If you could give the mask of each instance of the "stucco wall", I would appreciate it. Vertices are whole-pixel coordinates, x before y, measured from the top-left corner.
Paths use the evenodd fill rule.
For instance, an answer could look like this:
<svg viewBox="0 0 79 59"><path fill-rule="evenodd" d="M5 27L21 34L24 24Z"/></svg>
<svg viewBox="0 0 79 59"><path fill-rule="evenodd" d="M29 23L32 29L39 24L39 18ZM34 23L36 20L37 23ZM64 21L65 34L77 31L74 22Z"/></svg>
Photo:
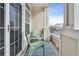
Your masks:
<svg viewBox="0 0 79 59"><path fill-rule="evenodd" d="M32 22L31 20L32 31L33 29L34 31L39 33L40 31L40 30L44 29L44 40L48 40L48 38L47 38L49 35L48 20L48 12L47 14L48 10L48 9L44 7L43 8L41 7L32 7L31 10L32 10L31 13L32 19L31 17Z"/></svg>
<svg viewBox="0 0 79 59"><path fill-rule="evenodd" d="M65 24L64 22L65 25L63 29L61 31L62 36L61 37L61 41L62 39L61 44L61 49L62 53L61 51L62 55L67 56L73 56L77 55L75 56L79 55L79 50L78 52L79 48L79 38L78 33L79 35L79 30L74 30L74 20L75 22L74 15L74 4L72 3L68 3L70 4L65 4L65 12L64 16Z"/></svg>
<svg viewBox="0 0 79 59"><path fill-rule="evenodd" d="M64 25L67 26L74 26L74 4L72 3L68 3L70 4L64 4Z"/></svg>
<svg viewBox="0 0 79 59"><path fill-rule="evenodd" d="M31 10L32 21L32 25L31 23L32 26L32 29L37 32L39 32L43 27L43 9L40 7L33 7L31 8L32 12Z"/></svg>

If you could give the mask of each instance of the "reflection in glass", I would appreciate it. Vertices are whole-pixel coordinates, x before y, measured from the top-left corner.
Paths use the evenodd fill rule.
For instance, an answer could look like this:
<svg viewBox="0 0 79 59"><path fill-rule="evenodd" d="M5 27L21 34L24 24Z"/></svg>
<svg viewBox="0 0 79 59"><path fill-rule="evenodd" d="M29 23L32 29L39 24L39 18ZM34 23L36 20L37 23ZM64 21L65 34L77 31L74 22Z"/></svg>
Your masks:
<svg viewBox="0 0 79 59"><path fill-rule="evenodd" d="M15 27L19 27L19 18L18 20L19 16L18 18L19 15L15 14L15 20L14 18L15 22Z"/></svg>
<svg viewBox="0 0 79 59"><path fill-rule="evenodd" d="M0 56L4 56L4 48L2 49L0 49Z"/></svg>
<svg viewBox="0 0 79 59"><path fill-rule="evenodd" d="M14 56L14 44L10 46L10 56Z"/></svg>
<svg viewBox="0 0 79 59"><path fill-rule="evenodd" d="M18 51L18 42L16 42L15 45L15 55L17 55Z"/></svg>
<svg viewBox="0 0 79 59"><path fill-rule="evenodd" d="M3 7L4 9L4 3L0 3L0 7Z"/></svg>
<svg viewBox="0 0 79 59"><path fill-rule="evenodd" d="M21 5L19 3L11 3L10 5L12 5L10 6L10 15L11 17L10 17L10 43L12 43L13 47L10 46L10 50L11 52L10 53L11 55L17 55L21 49L21 46L20 49L19 49L19 45L18 44L19 44L19 40L22 40L21 29L22 28L22 8ZM13 50L11 50L13 48ZM22 45L22 44L20 46ZM20 9L21 8L21 9ZM19 50L18 49L19 49Z"/></svg>
<svg viewBox="0 0 79 59"><path fill-rule="evenodd" d="M14 4L10 4L10 27L14 27L14 13L15 15L14 10Z"/></svg>
<svg viewBox="0 0 79 59"><path fill-rule="evenodd" d="M19 40L23 39L22 38L22 33L20 28L19 30Z"/></svg>
<svg viewBox="0 0 79 59"><path fill-rule="evenodd" d="M29 24L26 23L25 26L25 30L28 35L29 33Z"/></svg>
<svg viewBox="0 0 79 59"><path fill-rule="evenodd" d="M0 3L0 56L4 56L4 47L3 49L4 45L4 4L2 3Z"/></svg>
<svg viewBox="0 0 79 59"><path fill-rule="evenodd" d="M19 17L19 26L21 29L22 25L22 12L21 14L22 10L19 14L20 14Z"/></svg>
<svg viewBox="0 0 79 59"><path fill-rule="evenodd" d="M14 29L10 29L10 44L13 43L14 43Z"/></svg>
<svg viewBox="0 0 79 59"><path fill-rule="evenodd" d="M4 27L4 9L0 8L0 27ZM1 4L1 3L0 2L0 4Z"/></svg>
<svg viewBox="0 0 79 59"><path fill-rule="evenodd" d="M21 51L22 47L22 40L19 40L19 51Z"/></svg>
<svg viewBox="0 0 79 59"><path fill-rule="evenodd" d="M26 9L25 13L26 17L25 18L26 22L30 23L30 15Z"/></svg>
<svg viewBox="0 0 79 59"><path fill-rule="evenodd" d="M18 41L18 30L19 29L15 30L15 41Z"/></svg>
<svg viewBox="0 0 79 59"><path fill-rule="evenodd" d="M4 47L4 30L2 29L0 29L0 48L3 47Z"/></svg>

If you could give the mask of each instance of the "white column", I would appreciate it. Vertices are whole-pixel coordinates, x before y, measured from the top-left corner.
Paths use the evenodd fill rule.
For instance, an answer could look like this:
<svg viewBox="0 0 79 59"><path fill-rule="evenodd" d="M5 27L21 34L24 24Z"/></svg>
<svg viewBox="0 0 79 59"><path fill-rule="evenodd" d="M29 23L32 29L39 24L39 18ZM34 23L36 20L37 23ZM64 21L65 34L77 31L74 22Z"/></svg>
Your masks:
<svg viewBox="0 0 79 59"><path fill-rule="evenodd" d="M4 54L7 56L11 55L10 54L10 36L9 31L10 33L10 29L9 25L10 27L9 23L10 19L9 21L9 15L10 17L9 12L9 3L6 3L5 6L5 10L4 17L5 15L4 19L5 17L4 23L5 27L4 25L4 46L5 46L4 50Z"/></svg>
<svg viewBox="0 0 79 59"><path fill-rule="evenodd" d="M69 3L68 6L68 26L74 26L74 4L73 3Z"/></svg>
<svg viewBox="0 0 79 59"><path fill-rule="evenodd" d="M31 18L32 14L31 16L32 10L32 9L29 3L30 9L30 33L32 30L32 16Z"/></svg>
<svg viewBox="0 0 79 59"><path fill-rule="evenodd" d="M64 6L64 25L67 26L74 26L74 4L72 3L67 4L69 3L65 3Z"/></svg>
<svg viewBox="0 0 79 59"><path fill-rule="evenodd" d="M68 7L67 3L65 3L64 6L64 26L65 26L69 25L67 23L68 18L67 20L68 14L67 16L68 10L67 11Z"/></svg>
<svg viewBox="0 0 79 59"><path fill-rule="evenodd" d="M48 30L48 14L47 16L48 9L49 8L45 7L43 12L44 14L43 13L44 19L43 17L44 23L43 21L44 25L44 39L48 41L49 41L48 38L48 33L49 35Z"/></svg>
<svg viewBox="0 0 79 59"><path fill-rule="evenodd" d="M22 50L24 50L24 46L25 34L25 4L22 4Z"/></svg>

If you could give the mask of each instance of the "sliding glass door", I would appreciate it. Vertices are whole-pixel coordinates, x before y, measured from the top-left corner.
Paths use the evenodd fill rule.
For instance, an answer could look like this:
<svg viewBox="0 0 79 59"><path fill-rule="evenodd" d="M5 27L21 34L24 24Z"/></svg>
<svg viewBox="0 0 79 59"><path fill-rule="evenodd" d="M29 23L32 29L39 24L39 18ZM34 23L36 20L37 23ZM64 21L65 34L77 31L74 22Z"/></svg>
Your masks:
<svg viewBox="0 0 79 59"><path fill-rule="evenodd" d="M21 51L22 45L22 8L21 4L17 3L11 3L10 6L9 10L10 8L10 55L12 56L16 55Z"/></svg>
<svg viewBox="0 0 79 59"><path fill-rule="evenodd" d="M23 51L22 50L22 5L19 3L4 3L6 4L0 3L0 56L9 55L7 56L11 55L9 56L15 56L19 54L19 52ZM24 16L27 16L26 19L26 23L23 24L27 26L23 26L26 27L28 33L29 35L29 28L30 30L29 25L30 25L29 18L30 18L29 15L30 16L28 12L24 13L27 14ZM28 8L29 10L29 7Z"/></svg>

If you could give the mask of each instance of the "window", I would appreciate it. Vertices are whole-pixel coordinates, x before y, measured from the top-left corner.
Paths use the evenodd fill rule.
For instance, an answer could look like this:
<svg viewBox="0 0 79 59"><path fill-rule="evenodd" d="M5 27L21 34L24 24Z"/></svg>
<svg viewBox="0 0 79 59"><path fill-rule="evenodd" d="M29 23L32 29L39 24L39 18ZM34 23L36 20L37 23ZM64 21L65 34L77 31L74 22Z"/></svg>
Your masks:
<svg viewBox="0 0 79 59"><path fill-rule="evenodd" d="M29 33L29 29L30 31L29 27L29 23L28 25L26 22L25 27L26 25L25 30L28 35Z"/></svg>
<svg viewBox="0 0 79 59"><path fill-rule="evenodd" d="M0 56L3 56L4 54L4 4L2 3L0 3Z"/></svg>
<svg viewBox="0 0 79 59"><path fill-rule="evenodd" d="M21 50L22 44L21 45L22 39L22 8L21 4L17 3L10 3L10 55L13 56L18 54Z"/></svg>
<svg viewBox="0 0 79 59"><path fill-rule="evenodd" d="M25 4L25 5L28 10L30 11L30 7L28 3Z"/></svg>
<svg viewBox="0 0 79 59"><path fill-rule="evenodd" d="M28 23L30 23L29 19L30 21L30 15L26 9L25 13L26 17L25 16L25 21Z"/></svg>
<svg viewBox="0 0 79 59"><path fill-rule="evenodd" d="M29 5L27 4L26 3L26 7L27 9L25 11L25 17L26 15L25 20L25 31L28 35L30 31L29 32L30 28L30 13L27 11ZM28 6L27 7L27 5L28 5ZM30 7L29 8L30 10Z"/></svg>

